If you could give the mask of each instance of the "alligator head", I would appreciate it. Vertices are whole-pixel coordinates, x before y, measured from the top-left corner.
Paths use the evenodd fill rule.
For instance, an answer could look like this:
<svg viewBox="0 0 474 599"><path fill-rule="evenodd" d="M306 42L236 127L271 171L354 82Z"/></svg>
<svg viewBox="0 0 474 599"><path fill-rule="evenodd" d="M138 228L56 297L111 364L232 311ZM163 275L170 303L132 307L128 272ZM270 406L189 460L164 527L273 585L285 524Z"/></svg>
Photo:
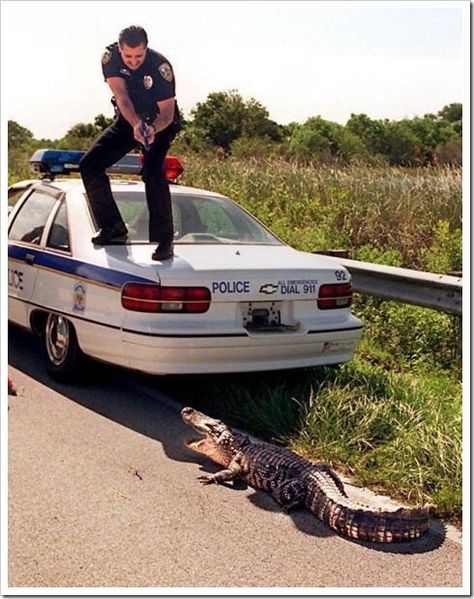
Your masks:
<svg viewBox="0 0 474 599"><path fill-rule="evenodd" d="M219 420L208 416L190 407L186 407L181 410L181 415L184 422L203 436L197 439L191 439L186 442L186 446L196 452L204 455L218 464L227 467L238 453L240 447L246 438L230 429L226 424Z"/></svg>

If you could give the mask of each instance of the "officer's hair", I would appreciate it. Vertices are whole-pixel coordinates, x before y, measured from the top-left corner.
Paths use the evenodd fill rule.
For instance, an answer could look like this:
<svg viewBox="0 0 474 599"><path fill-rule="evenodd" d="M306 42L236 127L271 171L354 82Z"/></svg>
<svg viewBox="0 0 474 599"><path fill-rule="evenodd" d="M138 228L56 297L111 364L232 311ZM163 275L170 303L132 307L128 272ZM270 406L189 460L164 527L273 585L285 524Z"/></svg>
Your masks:
<svg viewBox="0 0 474 599"><path fill-rule="evenodd" d="M145 48L148 44L148 39L146 31L142 27L133 25L124 29L120 32L118 41L120 46L126 45L131 48L139 47L141 44L145 44Z"/></svg>

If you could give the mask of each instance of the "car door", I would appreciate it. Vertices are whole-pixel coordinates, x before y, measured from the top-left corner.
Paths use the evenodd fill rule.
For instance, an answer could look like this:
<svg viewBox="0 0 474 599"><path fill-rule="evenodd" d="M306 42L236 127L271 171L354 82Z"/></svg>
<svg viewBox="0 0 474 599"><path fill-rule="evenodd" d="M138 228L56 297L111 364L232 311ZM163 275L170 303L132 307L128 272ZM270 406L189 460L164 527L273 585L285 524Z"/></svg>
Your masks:
<svg viewBox="0 0 474 599"><path fill-rule="evenodd" d="M8 285L9 307L9 320L23 326L30 327L29 316L31 309L30 301L33 293L38 271L35 263L40 255L44 244L44 232L52 216L52 210L57 205L60 194L58 190L35 187L31 192L13 212L9 226L8 243Z"/></svg>

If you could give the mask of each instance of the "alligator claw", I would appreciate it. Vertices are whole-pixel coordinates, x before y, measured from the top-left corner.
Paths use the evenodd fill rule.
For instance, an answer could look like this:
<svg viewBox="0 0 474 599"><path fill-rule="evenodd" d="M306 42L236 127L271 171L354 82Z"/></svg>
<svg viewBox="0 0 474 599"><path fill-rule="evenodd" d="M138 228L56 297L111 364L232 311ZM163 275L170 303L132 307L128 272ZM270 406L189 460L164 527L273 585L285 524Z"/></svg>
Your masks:
<svg viewBox="0 0 474 599"><path fill-rule="evenodd" d="M217 482L213 474L205 474L198 477L197 478L203 485L215 483Z"/></svg>

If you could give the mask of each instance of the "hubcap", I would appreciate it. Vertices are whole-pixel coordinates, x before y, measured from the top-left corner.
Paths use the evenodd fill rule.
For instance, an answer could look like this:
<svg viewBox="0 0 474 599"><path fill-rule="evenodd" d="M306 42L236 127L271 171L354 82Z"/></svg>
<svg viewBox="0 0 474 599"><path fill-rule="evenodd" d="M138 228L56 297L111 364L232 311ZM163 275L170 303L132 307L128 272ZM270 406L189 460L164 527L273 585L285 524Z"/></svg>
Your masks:
<svg viewBox="0 0 474 599"><path fill-rule="evenodd" d="M46 325L45 335L47 352L49 358L54 365L59 366L63 363L67 355L70 339L70 330L68 322L65 318L59 315L49 314Z"/></svg>

